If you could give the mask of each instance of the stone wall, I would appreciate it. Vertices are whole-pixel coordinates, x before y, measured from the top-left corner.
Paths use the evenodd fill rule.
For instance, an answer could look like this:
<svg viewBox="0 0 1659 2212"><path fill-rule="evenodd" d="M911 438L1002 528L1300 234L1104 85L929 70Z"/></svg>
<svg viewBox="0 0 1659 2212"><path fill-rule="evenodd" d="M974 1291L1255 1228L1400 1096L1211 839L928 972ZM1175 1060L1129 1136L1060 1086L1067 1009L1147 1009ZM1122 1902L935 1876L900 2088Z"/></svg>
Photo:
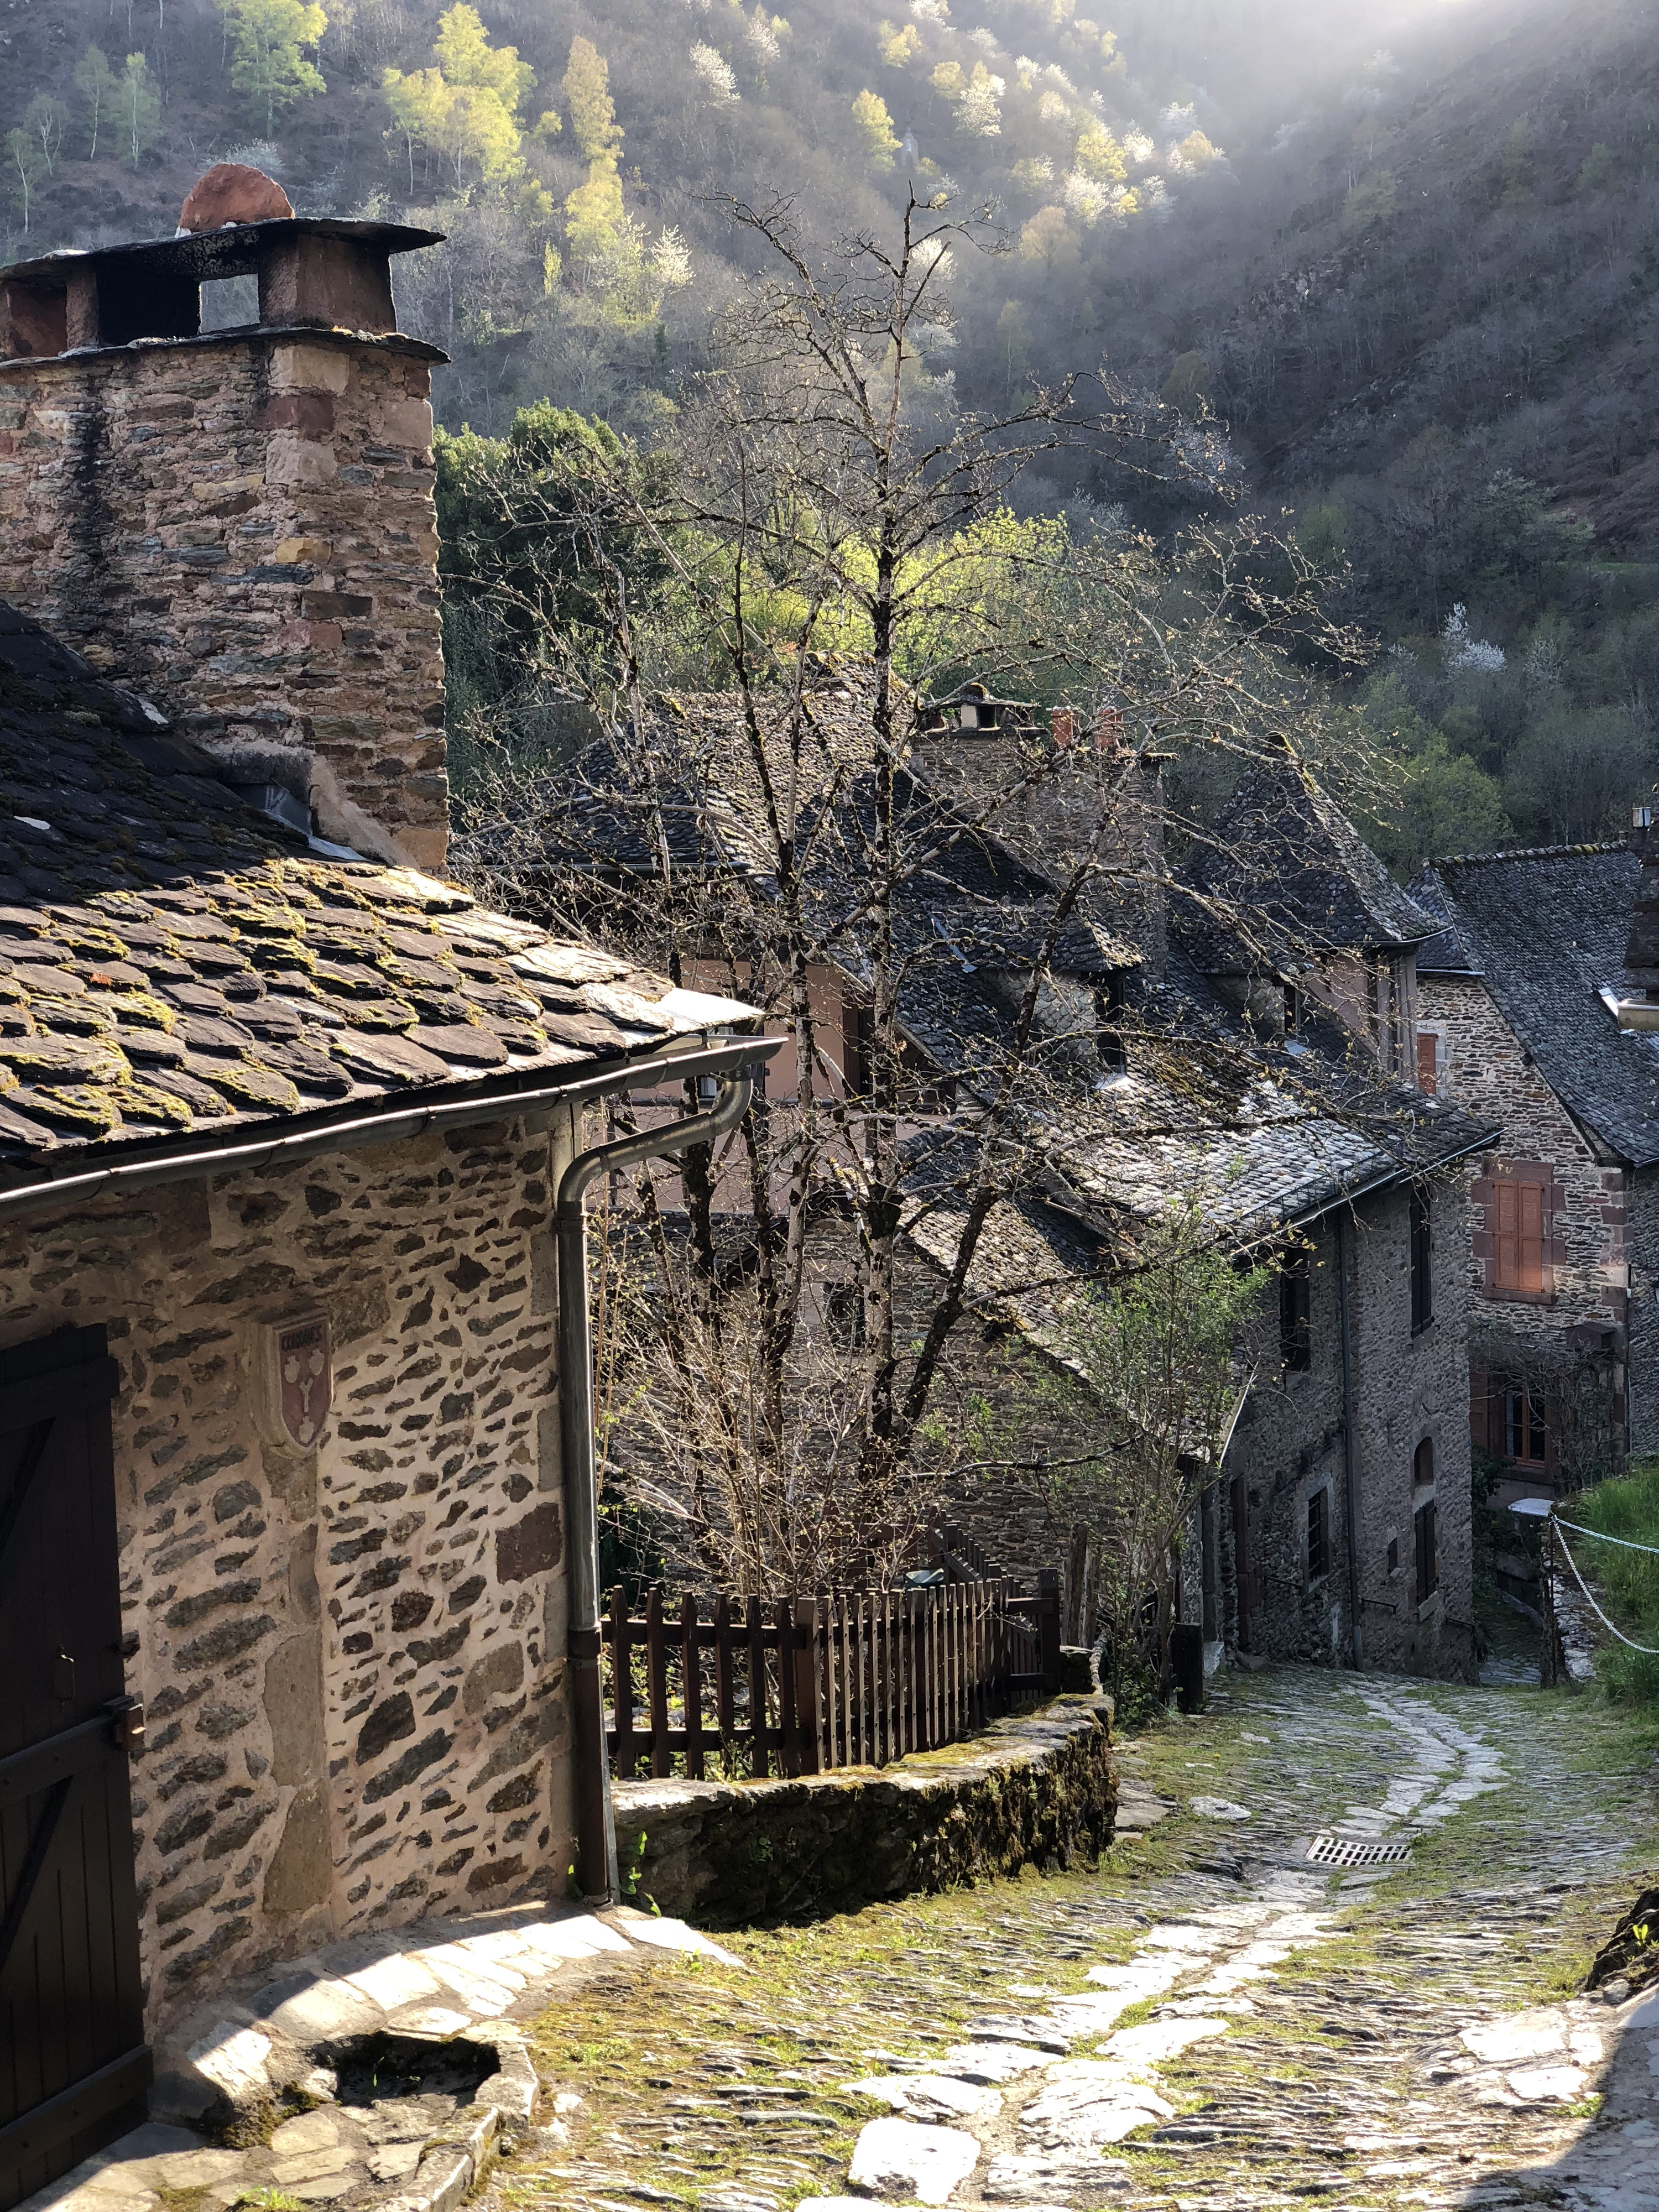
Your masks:
<svg viewBox="0 0 1659 2212"><path fill-rule="evenodd" d="M308 786L325 836L381 857L441 865L447 826L428 377L435 349L406 338L264 331L0 363L0 595L44 623L106 674L157 699L187 732L248 754L250 779Z"/></svg>
<svg viewBox="0 0 1659 2212"><path fill-rule="evenodd" d="M1361 1201L1347 1238L1362 1650L1368 1667L1453 1678L1468 1677L1474 1668L1470 1468L1465 1267L1468 1228L1460 1170L1437 1178L1431 1191L1433 1322L1415 1337L1411 1331L1408 1192L1389 1191ZM1247 1560L1255 1584L1248 1643L1252 1650L1275 1659L1349 1664L1353 1646L1336 1231L1329 1216L1310 1229L1311 1364L1305 1373L1284 1375L1278 1365L1275 1312L1263 1315L1257 1351L1261 1379L1229 1453L1215 1503L1221 1625L1229 1642L1238 1638L1238 1562L1235 1545L1235 1483L1248 1510ZM1426 1437L1434 1446L1441 1587L1420 1608L1414 1593L1413 1467L1416 1449ZM1309 1501L1322 1488L1328 1492L1328 1571L1310 1577Z"/></svg>
<svg viewBox="0 0 1659 2212"><path fill-rule="evenodd" d="M1499 1175L1509 1163L1547 1166L1553 1200L1547 1292L1536 1297L1496 1292L1489 1285L1484 1222L1473 1216L1467 1259L1472 1307L1471 1330L1476 1368L1499 1371L1507 1361L1537 1360L1544 1371L1562 1359L1571 1340L1610 1346L1603 1387L1613 1395L1624 1428L1626 1340L1632 1268L1645 1279L1659 1269L1650 1199L1637 1212L1627 1172L1568 1114L1479 981L1429 975L1420 985L1420 1020L1441 1038L1441 1093L1466 1110L1503 1125L1502 1148L1490 1165ZM1644 1434L1659 1446L1659 1404L1644 1412ZM1644 1316L1643 1339L1650 1363L1659 1347Z"/></svg>
<svg viewBox="0 0 1659 2212"><path fill-rule="evenodd" d="M624 1866L637 1869L640 1890L666 1913L695 1915L700 1926L732 1926L773 1917L855 1908L860 1903L1014 1874L1028 1863L1044 1869L1093 1861L1112 1839L1117 1790L1107 1705L1092 1698L1063 1697L1036 1714L996 1723L969 1742L909 1758L886 1768L735 1784L686 1781L635 1781L613 1785L619 1850Z"/></svg>
<svg viewBox="0 0 1659 2212"><path fill-rule="evenodd" d="M100 1202L60 1218L19 1222L0 1236L0 1343L15 1346L65 1325L103 1324L122 1376L113 1426L129 1691L146 1702L148 1741L133 1764L136 1848L150 2031L206 1988L343 1936L563 1889L574 1826L565 1690L565 1575L555 1370L556 1280L549 1221L554 1168L570 1149L568 1111L551 1138L511 1121ZM271 1416L271 1325L322 1313L334 1338L333 1407L313 1449L301 1451Z"/></svg>

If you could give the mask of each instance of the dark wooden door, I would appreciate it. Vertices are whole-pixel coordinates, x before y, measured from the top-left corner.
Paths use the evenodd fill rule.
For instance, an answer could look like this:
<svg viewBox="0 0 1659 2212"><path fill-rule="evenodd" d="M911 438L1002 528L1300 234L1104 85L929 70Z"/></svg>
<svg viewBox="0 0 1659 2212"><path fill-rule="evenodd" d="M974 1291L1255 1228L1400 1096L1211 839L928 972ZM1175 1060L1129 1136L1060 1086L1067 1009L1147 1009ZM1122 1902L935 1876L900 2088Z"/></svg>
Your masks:
<svg viewBox="0 0 1659 2212"><path fill-rule="evenodd" d="M124 1693L110 1418L118 1375L100 1329L74 1329L0 1354L0 2212L142 2119L151 2057L143 2044L127 1748L143 1717Z"/></svg>

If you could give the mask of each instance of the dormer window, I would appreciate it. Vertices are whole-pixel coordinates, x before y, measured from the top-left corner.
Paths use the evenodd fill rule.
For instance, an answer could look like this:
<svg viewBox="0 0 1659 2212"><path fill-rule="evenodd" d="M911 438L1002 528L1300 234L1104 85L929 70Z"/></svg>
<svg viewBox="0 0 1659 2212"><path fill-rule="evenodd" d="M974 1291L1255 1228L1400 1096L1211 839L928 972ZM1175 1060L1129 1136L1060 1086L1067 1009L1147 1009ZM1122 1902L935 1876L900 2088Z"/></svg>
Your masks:
<svg viewBox="0 0 1659 2212"><path fill-rule="evenodd" d="M1304 1016L1304 1000L1302 990L1291 981L1286 980L1282 983L1284 1035L1288 1041L1299 1036Z"/></svg>
<svg viewBox="0 0 1659 2212"><path fill-rule="evenodd" d="M1095 994L1096 1045L1102 1068L1109 1075L1124 1074L1127 1066L1127 1048L1121 1027L1126 1003L1124 973L1114 970Z"/></svg>

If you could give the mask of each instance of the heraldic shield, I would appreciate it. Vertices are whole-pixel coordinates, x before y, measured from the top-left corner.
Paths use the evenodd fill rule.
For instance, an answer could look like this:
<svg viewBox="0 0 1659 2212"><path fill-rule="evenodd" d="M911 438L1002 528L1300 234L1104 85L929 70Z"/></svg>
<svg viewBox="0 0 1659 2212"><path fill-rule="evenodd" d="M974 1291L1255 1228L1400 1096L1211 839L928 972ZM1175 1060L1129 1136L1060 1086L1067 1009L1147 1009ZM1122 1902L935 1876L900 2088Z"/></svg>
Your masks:
<svg viewBox="0 0 1659 2212"><path fill-rule="evenodd" d="M328 1320L320 1315L280 1328L276 1333L277 1396L280 1423L288 1438L302 1449L309 1449L315 1443L330 1407L331 1396L331 1345Z"/></svg>

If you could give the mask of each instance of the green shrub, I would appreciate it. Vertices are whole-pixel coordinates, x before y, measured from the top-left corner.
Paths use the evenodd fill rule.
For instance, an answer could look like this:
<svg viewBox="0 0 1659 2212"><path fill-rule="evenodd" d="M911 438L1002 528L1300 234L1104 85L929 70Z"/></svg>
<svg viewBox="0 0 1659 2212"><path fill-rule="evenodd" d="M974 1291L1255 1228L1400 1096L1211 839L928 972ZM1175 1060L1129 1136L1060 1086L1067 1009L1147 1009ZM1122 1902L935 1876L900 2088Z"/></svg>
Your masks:
<svg viewBox="0 0 1659 2212"><path fill-rule="evenodd" d="M1609 1618L1636 1644L1659 1648L1659 1557L1566 1532L1565 1540ZM1659 1460L1634 1462L1626 1477L1595 1485L1565 1507L1563 1518L1632 1543L1659 1546ZM1595 1656L1596 1674L1611 1697L1659 1710L1659 1658L1608 1638Z"/></svg>

